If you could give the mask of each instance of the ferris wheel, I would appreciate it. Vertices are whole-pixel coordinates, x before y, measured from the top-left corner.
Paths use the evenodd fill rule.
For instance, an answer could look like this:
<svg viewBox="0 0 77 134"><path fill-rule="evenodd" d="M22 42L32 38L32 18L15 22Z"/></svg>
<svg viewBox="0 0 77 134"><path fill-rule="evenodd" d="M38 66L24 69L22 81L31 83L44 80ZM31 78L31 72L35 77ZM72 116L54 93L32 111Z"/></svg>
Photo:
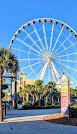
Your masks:
<svg viewBox="0 0 77 134"><path fill-rule="evenodd" d="M11 40L10 45L11 50L15 53L19 61L20 67L20 72L25 73L27 74L27 78L30 79L37 79L44 80L45 82L45 83L51 80L53 80L57 83L58 83L62 74L62 72L65 72L67 76L68 76L75 82L77 82L77 34L70 26L63 22L56 19L50 18L39 18L30 21L21 26L16 32Z"/></svg>

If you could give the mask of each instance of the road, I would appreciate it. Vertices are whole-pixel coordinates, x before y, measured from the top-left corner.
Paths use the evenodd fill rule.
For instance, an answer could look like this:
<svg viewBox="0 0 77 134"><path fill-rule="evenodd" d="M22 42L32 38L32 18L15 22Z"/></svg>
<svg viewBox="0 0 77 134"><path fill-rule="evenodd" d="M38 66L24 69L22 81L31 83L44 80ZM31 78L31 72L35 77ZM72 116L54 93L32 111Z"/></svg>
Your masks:
<svg viewBox="0 0 77 134"><path fill-rule="evenodd" d="M0 123L0 134L16 134L14 133L19 134L77 134L77 127L75 126L63 125L51 123L44 121L43 122L43 118L46 114L47 115L55 113L59 113L61 111L58 109L47 109L43 110L9 110L8 109L6 118L3 123Z"/></svg>

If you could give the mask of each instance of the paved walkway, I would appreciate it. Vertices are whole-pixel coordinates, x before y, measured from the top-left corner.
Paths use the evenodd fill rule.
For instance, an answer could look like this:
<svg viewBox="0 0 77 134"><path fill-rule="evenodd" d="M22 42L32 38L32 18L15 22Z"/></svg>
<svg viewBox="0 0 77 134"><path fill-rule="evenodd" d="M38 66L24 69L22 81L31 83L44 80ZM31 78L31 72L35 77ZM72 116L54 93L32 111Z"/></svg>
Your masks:
<svg viewBox="0 0 77 134"><path fill-rule="evenodd" d="M6 118L3 123L0 123L0 134L77 134L77 127L75 126L63 125L51 123L44 121L43 122L43 118L45 115L52 114L57 112L61 112L57 109L48 109L44 110L9 110L8 109Z"/></svg>

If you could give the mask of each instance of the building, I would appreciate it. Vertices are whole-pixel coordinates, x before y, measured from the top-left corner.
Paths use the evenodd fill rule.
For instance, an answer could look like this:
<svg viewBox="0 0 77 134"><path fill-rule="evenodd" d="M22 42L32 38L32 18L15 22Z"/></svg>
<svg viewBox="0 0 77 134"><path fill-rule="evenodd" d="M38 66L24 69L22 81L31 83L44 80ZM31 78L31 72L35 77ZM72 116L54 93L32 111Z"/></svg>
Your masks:
<svg viewBox="0 0 77 134"><path fill-rule="evenodd" d="M19 93L21 88L24 88L25 85L33 85L35 81L36 80L28 79L27 78L27 74L21 73L19 75L19 80L17 80L17 93Z"/></svg>

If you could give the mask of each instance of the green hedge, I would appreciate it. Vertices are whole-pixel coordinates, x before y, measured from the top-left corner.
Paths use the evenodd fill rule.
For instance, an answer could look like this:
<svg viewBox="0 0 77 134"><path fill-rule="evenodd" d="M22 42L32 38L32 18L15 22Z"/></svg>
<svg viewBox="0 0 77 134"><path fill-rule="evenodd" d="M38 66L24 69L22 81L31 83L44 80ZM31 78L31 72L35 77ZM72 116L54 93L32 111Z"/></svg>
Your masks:
<svg viewBox="0 0 77 134"><path fill-rule="evenodd" d="M49 109L56 108L60 108L60 105L52 105L42 106L36 105L38 106L30 105L24 105L22 109L22 110L31 109Z"/></svg>

